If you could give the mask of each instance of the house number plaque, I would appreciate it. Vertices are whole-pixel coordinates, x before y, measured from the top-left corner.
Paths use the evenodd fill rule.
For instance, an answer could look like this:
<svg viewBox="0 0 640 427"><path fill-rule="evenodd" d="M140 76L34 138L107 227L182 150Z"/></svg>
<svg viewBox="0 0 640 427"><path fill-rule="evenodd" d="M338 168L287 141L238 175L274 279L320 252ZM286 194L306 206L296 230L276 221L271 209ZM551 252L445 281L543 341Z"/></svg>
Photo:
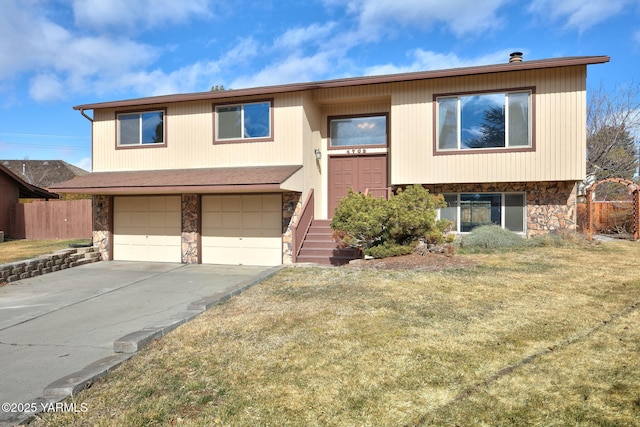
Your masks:
<svg viewBox="0 0 640 427"><path fill-rule="evenodd" d="M364 154L366 153L366 149L362 149L362 148L357 149L353 148L355 149L349 149L347 150L347 154Z"/></svg>

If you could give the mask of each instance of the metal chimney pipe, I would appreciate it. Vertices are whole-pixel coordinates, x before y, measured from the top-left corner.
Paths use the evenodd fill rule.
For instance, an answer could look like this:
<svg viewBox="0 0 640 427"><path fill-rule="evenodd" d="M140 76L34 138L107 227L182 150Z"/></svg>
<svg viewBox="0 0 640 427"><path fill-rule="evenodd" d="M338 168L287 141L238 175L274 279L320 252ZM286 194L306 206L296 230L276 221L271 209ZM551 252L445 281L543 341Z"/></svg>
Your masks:
<svg viewBox="0 0 640 427"><path fill-rule="evenodd" d="M509 63L522 62L523 60L523 53L521 52L514 52L510 54Z"/></svg>

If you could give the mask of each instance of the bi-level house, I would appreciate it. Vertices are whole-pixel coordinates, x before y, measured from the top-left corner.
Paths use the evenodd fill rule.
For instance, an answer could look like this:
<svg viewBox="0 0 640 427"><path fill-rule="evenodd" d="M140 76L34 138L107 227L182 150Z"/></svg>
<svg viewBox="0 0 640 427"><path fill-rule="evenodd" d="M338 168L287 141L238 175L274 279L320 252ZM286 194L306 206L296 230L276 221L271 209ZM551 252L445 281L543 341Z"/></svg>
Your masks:
<svg viewBox="0 0 640 427"><path fill-rule="evenodd" d="M442 193L448 203L439 216L452 220L458 233L468 232L477 225L493 223L527 236L575 228L577 185L585 177L586 141L586 66L609 62L608 56L570 57L526 61L516 52L502 64L213 92L171 95L74 106L92 122L93 173L55 186L52 191L94 194L94 244L100 246L104 260L140 260L193 263L276 265L304 261L339 263L341 255L330 240L327 222L349 188L382 196L404 185L423 184L433 193Z"/></svg>

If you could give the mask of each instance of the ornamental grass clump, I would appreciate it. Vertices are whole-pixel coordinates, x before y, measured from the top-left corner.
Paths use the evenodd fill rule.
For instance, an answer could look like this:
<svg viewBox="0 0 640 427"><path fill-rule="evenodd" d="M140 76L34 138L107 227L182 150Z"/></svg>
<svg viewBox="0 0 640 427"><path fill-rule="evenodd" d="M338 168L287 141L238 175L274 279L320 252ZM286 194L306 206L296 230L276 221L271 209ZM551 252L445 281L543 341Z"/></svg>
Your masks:
<svg viewBox="0 0 640 427"><path fill-rule="evenodd" d="M347 196L339 204L334 214L331 226L334 231L334 238L340 242L343 247L355 247L363 250L365 254L379 258L401 255L411 253L419 240L428 236L433 239L437 235L441 237L442 232L437 220L436 209L446 206L442 195L433 195L426 189L419 185L413 185L400 190L388 200L350 191Z"/></svg>
<svg viewBox="0 0 640 427"><path fill-rule="evenodd" d="M508 248L509 249L524 247L527 241L519 235L509 230L503 228L497 225L485 225L474 228L471 232L460 239L460 247L470 252L478 251L495 250Z"/></svg>

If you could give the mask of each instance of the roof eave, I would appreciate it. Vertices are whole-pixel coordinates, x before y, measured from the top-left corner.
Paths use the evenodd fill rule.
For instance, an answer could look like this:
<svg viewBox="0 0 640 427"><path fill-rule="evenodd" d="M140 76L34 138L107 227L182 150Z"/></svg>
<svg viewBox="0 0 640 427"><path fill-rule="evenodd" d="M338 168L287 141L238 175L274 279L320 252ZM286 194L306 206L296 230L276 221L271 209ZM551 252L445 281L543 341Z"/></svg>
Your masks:
<svg viewBox="0 0 640 427"><path fill-rule="evenodd" d="M600 55L602 56L586 56L557 58L458 68L375 76L347 78L314 82L279 85L213 92L205 92L171 95L167 95L73 106L74 110L91 110L99 108L115 108L127 106L138 106L202 100L212 100L246 96L267 95L317 89L356 86L386 83L393 83L429 79L498 73L519 70L530 70L574 66L585 66L610 62L610 56Z"/></svg>
<svg viewBox="0 0 640 427"><path fill-rule="evenodd" d="M85 194L96 195L131 195L154 194L181 194L192 193L203 194L226 193L244 193L267 192L282 192L280 184L237 184L233 185L198 185L176 186L147 186L143 187L137 186L125 187L127 186L107 187L58 187L55 189L61 193Z"/></svg>

